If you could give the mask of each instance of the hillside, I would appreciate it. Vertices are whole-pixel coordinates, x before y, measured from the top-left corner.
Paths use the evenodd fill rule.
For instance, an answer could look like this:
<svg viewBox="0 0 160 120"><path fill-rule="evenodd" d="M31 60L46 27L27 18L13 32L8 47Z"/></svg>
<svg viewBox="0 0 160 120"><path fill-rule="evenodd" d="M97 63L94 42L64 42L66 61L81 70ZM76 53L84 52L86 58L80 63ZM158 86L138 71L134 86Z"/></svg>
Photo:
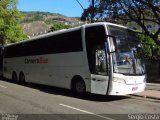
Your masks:
<svg viewBox="0 0 160 120"><path fill-rule="evenodd" d="M41 34L43 34L49 31L51 26L55 25L53 24L61 23L67 25L69 25L73 27L79 25L79 24L83 24L84 23L77 18L73 18L64 16L60 14L51 13L47 12L21 12L23 17L23 18L20 22L23 28L25 33L29 35L31 37Z"/></svg>

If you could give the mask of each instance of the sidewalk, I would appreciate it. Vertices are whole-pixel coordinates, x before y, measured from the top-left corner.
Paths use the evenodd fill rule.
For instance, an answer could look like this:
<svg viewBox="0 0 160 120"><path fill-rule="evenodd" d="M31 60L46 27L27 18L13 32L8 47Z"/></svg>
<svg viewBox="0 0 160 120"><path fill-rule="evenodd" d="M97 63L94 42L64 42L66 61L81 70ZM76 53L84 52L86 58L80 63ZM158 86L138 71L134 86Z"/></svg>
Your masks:
<svg viewBox="0 0 160 120"><path fill-rule="evenodd" d="M154 99L160 100L160 83L147 83L146 90L143 92L137 93L132 95L135 96L142 97Z"/></svg>

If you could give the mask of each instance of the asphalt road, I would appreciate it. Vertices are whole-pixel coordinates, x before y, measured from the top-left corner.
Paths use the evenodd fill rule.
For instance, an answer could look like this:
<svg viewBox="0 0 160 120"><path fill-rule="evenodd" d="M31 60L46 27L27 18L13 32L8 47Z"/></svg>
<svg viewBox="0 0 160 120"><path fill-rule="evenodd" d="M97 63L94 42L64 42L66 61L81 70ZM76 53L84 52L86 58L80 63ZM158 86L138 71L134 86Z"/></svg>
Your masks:
<svg viewBox="0 0 160 120"><path fill-rule="evenodd" d="M0 80L0 120L6 120L7 117L10 120L37 120L35 119L42 120L51 120L49 119L61 120L106 120L104 119L111 120L116 120L127 119L134 120L140 118L144 118L148 119L148 117L155 117L160 119L160 101L156 101L145 98L138 98L127 96L104 96L87 94L86 96L81 97L74 95L71 91L63 89L46 86L26 83L27 84L22 85L11 82L7 80Z"/></svg>

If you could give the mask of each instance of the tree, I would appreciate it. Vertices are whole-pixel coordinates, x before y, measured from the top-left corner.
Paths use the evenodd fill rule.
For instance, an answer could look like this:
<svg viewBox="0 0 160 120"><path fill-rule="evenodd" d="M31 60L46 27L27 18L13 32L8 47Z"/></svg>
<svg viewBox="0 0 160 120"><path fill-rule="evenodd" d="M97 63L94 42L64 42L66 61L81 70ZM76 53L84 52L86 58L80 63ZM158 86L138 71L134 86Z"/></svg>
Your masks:
<svg viewBox="0 0 160 120"><path fill-rule="evenodd" d="M155 41L157 45L160 45L160 40L158 40L158 37L160 33L160 27L153 33L147 28L148 24L146 23L150 22L153 26L153 24L159 26L160 26L160 1L158 0L96 0L95 8L96 10L95 15L96 13L96 17L100 19L100 18L104 20L105 19L115 22L123 21L124 23L131 22L131 21L136 23L137 24L141 27L143 33L151 38Z"/></svg>
<svg viewBox="0 0 160 120"><path fill-rule="evenodd" d="M16 7L17 1L18 0L0 0L0 41L1 45L4 45L6 43L11 43L20 41L24 39L27 39L28 38L26 34L23 33L23 30L19 23L19 21L21 17L20 13L17 9Z"/></svg>
<svg viewBox="0 0 160 120"><path fill-rule="evenodd" d="M95 15L97 14L97 10L95 5L96 3L96 1L94 0L88 0L91 4L90 5L86 10L85 8L83 14L82 12L81 20L86 20L86 18L91 20L91 24L92 23L94 22Z"/></svg>

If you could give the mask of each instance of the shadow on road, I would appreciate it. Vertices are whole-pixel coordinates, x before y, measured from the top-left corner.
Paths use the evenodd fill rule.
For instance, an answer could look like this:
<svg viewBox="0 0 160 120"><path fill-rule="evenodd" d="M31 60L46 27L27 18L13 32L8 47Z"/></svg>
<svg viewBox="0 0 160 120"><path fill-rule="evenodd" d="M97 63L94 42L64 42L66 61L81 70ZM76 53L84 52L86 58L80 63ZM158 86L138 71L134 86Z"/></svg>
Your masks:
<svg viewBox="0 0 160 120"><path fill-rule="evenodd" d="M3 81L8 82L19 85L34 89L47 93L55 95L60 95L64 96L71 97L79 99L87 100L91 101L104 102L116 101L131 98L127 96L115 96L105 95L101 95L86 93L85 95L81 96L77 95L74 93L73 92L73 91L66 89L59 88L51 86L37 84L31 83L25 83L21 84L16 82L13 82L10 80L0 77L0 80Z"/></svg>

